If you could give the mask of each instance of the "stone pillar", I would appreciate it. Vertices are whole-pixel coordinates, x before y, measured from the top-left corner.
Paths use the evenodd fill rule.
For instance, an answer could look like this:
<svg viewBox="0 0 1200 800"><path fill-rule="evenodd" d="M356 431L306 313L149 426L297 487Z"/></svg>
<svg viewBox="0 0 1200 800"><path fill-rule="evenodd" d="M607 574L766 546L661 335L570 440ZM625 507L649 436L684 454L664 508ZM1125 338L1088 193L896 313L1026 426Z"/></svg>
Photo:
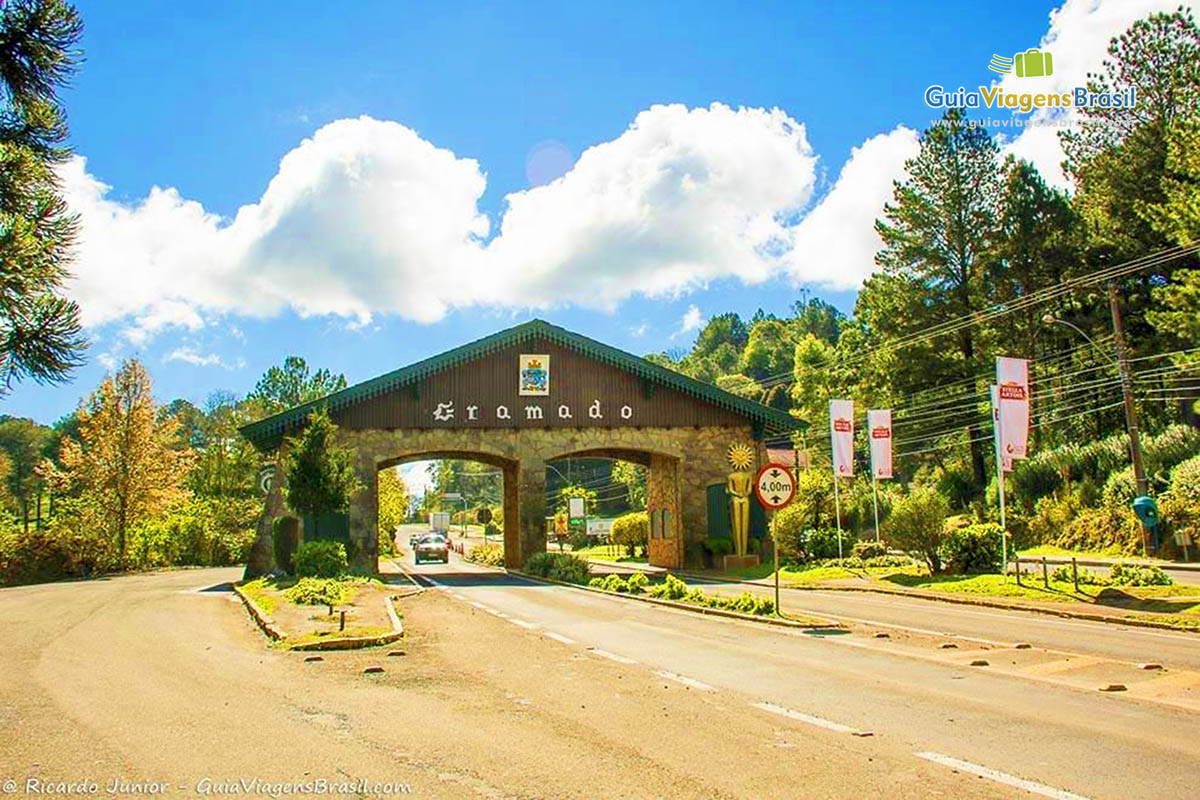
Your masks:
<svg viewBox="0 0 1200 800"><path fill-rule="evenodd" d="M647 507L651 522L648 558L651 565L677 569L683 565L684 557L683 521L681 514L679 471L680 461L674 457L652 454L650 458L649 473L647 484ZM655 538L656 530L660 535ZM660 515L656 522L655 515Z"/></svg>
<svg viewBox="0 0 1200 800"><path fill-rule="evenodd" d="M511 534L505 527L505 553L506 567L520 567L531 555L546 550L546 538L545 525L546 507L545 503L546 469L545 462L539 457L526 456L521 459L518 472L519 528Z"/></svg>
<svg viewBox="0 0 1200 800"><path fill-rule="evenodd" d="M521 561L520 532L521 527L519 482L520 478L520 471L516 462L506 463L503 469L503 516L500 521L504 538L505 566L519 567Z"/></svg>
<svg viewBox="0 0 1200 800"><path fill-rule="evenodd" d="M270 573L274 567L274 550L272 536L274 520L285 512L282 488L284 480L284 458L287 445L281 445L274 458L276 468L257 523L255 540L248 555L242 580L250 580Z"/></svg>
<svg viewBox="0 0 1200 800"><path fill-rule="evenodd" d="M351 498L349 507L350 567L352 572L360 574L375 574L378 570L378 474L374 460L370 455L359 452L355 461L355 471L363 488Z"/></svg>

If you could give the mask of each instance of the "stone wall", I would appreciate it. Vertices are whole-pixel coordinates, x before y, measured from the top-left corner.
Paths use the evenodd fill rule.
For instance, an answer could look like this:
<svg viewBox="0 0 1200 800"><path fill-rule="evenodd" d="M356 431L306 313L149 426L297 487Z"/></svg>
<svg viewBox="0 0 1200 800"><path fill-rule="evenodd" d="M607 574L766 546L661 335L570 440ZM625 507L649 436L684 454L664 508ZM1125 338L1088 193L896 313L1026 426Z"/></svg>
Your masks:
<svg viewBox="0 0 1200 800"><path fill-rule="evenodd" d="M648 488L650 508L671 508L672 532L670 566L676 566L697 558L696 544L707 536L706 488L710 483L723 483L729 470L725 452L733 442L753 443L750 426L739 427L474 429L338 430L339 440L356 452L355 468L365 489L353 499L349 515L353 568L365 572L375 571L377 554L377 472L382 468L417 458L469 458L498 466L505 471L505 564L518 568L531 554L545 550L545 463L556 458L606 451L615 456L642 454L637 460L652 467ZM272 486L253 552L263 573L261 554L271 557L270 522L283 511L277 485ZM280 466L274 484L282 483L283 470ZM759 446L759 459L765 458L765 450Z"/></svg>

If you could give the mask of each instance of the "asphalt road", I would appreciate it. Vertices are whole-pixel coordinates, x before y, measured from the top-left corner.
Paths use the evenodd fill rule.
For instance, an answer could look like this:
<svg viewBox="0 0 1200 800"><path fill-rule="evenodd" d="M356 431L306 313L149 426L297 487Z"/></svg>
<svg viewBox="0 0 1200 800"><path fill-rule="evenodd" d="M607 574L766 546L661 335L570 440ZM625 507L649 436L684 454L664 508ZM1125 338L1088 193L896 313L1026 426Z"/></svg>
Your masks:
<svg viewBox="0 0 1200 800"><path fill-rule="evenodd" d="M971 668L956 656L936 655L928 639L898 631L883 641L864 633L824 636L712 618L559 587L534 584L456 561L448 565L424 565L417 570L445 587L401 601L408 634L401 659L382 652L328 653L320 664L269 648L221 582L236 579L240 570L193 570L0 590L0 622L6 637L0 656L0 781L42 779L164 781L171 797L226 796L212 781L337 779L404 782L419 797L1021 797L1033 790L1050 797L1192 797L1200 759L1194 747L1196 712L1143 697L1124 697L998 671L1013 654L993 648L991 668ZM373 788L349 796L393 796L399 792ZM363 666L385 665L385 674L367 678Z"/></svg>

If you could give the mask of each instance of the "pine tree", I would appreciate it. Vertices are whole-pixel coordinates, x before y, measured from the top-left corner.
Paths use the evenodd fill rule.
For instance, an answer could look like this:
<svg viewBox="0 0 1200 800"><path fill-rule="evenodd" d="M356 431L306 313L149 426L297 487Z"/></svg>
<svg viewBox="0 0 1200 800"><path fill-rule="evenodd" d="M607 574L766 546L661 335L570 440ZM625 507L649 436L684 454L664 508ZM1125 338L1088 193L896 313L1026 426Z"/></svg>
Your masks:
<svg viewBox="0 0 1200 800"><path fill-rule="evenodd" d="M71 153L64 145L67 135L64 113L55 96L73 72L81 56L75 48L83 27L72 6L58 0L9 0L0 14L0 181L0 395L10 390L15 382L28 377L40 382L62 382L81 361L85 343L77 304L62 295L77 229L77 218L69 213L58 187L55 170Z"/></svg>
<svg viewBox="0 0 1200 800"><path fill-rule="evenodd" d="M309 415L305 428L299 435L289 439L285 461L287 506L299 514L306 514L315 517L328 512L347 511L352 496L363 488L355 475L352 451L337 444L335 438L337 427L325 410L321 409Z"/></svg>
<svg viewBox="0 0 1200 800"><path fill-rule="evenodd" d="M919 154L906 163L909 180L895 185L894 202L885 206L885 219L875 222L885 247L875 257L884 274L868 280L858 304L899 305L904 313L873 313L870 322L875 345L945 323L969 318L986 306L988 247L996 225L999 184L998 149L985 128L970 125L962 109L950 109L941 122L923 133ZM909 391L934 387L947 379L971 381L978 374L982 356L974 327L965 327L935 343L929 361L914 358L916 348L907 348L903 356L911 366ZM975 484L981 489L986 485L985 446L968 433Z"/></svg>

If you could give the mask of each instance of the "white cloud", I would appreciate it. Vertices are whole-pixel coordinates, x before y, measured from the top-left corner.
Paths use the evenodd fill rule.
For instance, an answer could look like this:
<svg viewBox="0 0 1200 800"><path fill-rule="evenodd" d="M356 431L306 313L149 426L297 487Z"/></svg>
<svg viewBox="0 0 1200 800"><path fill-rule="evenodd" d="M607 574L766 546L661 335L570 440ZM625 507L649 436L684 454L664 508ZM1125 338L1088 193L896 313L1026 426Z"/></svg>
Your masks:
<svg viewBox="0 0 1200 800"><path fill-rule="evenodd" d="M227 369L231 368L217 353L204 354L192 347L182 346L173 350L163 360L167 362L179 361L196 366L219 366Z"/></svg>
<svg viewBox="0 0 1200 800"><path fill-rule="evenodd" d="M874 136L853 150L833 187L812 212L801 221L794 233L794 244L787 270L795 283L812 283L813 276L824 277L818 283L837 289L855 289L875 270L874 257L883 245L874 228L874 221L882 215L884 206L893 196L893 181L903 178L905 161L916 156L919 150L918 133L901 125L891 132ZM825 276L831 270L835 275Z"/></svg>
<svg viewBox="0 0 1200 800"><path fill-rule="evenodd" d="M1110 40L1126 31L1132 23L1156 11L1171 12L1179 5L1178 0L1066 0L1062 6L1049 12L1049 29L1036 46L1053 54L1053 75L1035 79L1037 92L1067 92L1086 84L1087 73L1100 71ZM1049 182L1062 188L1070 187L1060 168L1065 157L1057 136L1059 128L1050 126L1028 127L1004 149L1032 162ZM1031 91L1031 81L1009 74L997 83L1006 92L1022 93ZM1035 119L1072 118L1074 113L1042 110L1030 116Z"/></svg>
<svg viewBox="0 0 1200 800"><path fill-rule="evenodd" d="M137 346L170 326L195 331L219 315L271 316L289 308L302 315L336 315L362 325L381 312L423 322L438 320L451 309L478 306L519 309L577 305L610 310L630 295L676 296L723 277L761 283L787 263L792 221L812 198L816 162L802 125L779 110L735 109L716 104L706 109L658 105L641 113L620 137L587 149L566 174L545 185L510 194L497 235L477 204L487 183L478 163L434 146L403 125L364 117L330 122L286 155L260 200L239 209L232 220L222 219L172 189L154 188L144 200L130 204L110 198L110 188L88 173L86 160L76 157L62 171L69 206L81 215L82 231L73 289L90 327L119 320L124 337ZM806 277L814 283L838 282L838 270L827 266Z"/></svg>
<svg viewBox="0 0 1200 800"><path fill-rule="evenodd" d="M427 468L433 461L417 461L402 464L396 467L411 497L417 497L422 496L433 487L433 481Z"/></svg>
<svg viewBox="0 0 1200 800"><path fill-rule="evenodd" d="M705 323L705 319L696 305L690 305L683 315L680 321L680 328L669 338L673 339L691 332L699 331Z"/></svg>

